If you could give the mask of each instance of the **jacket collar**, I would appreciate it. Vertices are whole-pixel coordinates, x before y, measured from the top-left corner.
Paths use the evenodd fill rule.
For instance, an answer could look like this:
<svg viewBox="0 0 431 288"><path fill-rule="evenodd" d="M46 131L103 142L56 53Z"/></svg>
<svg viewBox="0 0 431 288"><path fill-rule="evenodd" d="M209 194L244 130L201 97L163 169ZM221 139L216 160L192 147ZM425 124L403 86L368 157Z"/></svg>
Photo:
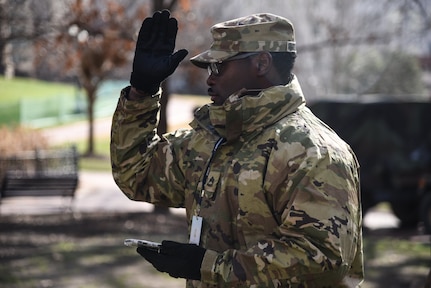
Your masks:
<svg viewBox="0 0 431 288"><path fill-rule="evenodd" d="M237 140L240 136L244 136L251 133L256 133L260 131L264 128L276 122L282 118L298 110L300 106L305 105L305 99L298 81L295 76L292 81L285 86L274 86L264 90L258 91L241 90L233 94L220 106L209 104L202 107L195 113L195 118L190 125L196 130L201 130L203 129L226 139L228 143Z"/></svg>

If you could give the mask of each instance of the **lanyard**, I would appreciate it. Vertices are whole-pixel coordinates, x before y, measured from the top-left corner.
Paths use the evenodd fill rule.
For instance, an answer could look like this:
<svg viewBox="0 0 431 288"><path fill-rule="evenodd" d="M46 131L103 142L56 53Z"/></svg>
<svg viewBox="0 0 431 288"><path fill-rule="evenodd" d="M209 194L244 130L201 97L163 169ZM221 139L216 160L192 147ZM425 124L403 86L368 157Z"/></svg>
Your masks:
<svg viewBox="0 0 431 288"><path fill-rule="evenodd" d="M209 174L210 170L210 167L216 152L221 145L226 141L226 139L222 137L218 139L213 148L204 173L202 180L202 189L198 199L197 204L194 215L199 216L201 208L202 201L205 194L205 186L208 179Z"/></svg>
<svg viewBox="0 0 431 288"><path fill-rule="evenodd" d="M203 222L203 218L200 215L201 206L203 198L205 195L205 185L207 181L209 174L211 164L213 160L215 154L220 146L225 142L225 138L219 138L215 144L213 148L204 173L202 180L202 189L198 199L194 215L193 215L191 224L190 231L189 243L199 245L201 240L201 234Z"/></svg>

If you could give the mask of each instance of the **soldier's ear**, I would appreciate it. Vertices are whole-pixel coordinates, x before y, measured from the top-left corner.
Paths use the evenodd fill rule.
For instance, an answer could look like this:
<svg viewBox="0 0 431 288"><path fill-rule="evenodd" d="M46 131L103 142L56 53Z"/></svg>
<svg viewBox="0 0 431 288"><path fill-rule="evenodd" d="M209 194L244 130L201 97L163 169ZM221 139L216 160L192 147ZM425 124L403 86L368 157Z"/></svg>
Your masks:
<svg viewBox="0 0 431 288"><path fill-rule="evenodd" d="M260 53L254 57L253 58L254 65L255 65L257 70L257 74L260 76L267 74L270 70L272 65L272 57L270 53L266 52L261 52L263 53Z"/></svg>

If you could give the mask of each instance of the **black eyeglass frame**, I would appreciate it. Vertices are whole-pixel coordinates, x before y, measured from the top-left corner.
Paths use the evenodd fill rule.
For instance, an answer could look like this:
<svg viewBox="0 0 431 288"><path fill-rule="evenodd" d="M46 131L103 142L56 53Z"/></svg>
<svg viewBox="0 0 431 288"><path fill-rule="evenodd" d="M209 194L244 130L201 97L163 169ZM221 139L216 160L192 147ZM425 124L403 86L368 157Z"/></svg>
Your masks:
<svg viewBox="0 0 431 288"><path fill-rule="evenodd" d="M208 64L207 69L208 75L211 76L211 75L218 76L220 75L220 65L224 63L224 62L228 62L230 61L244 59L258 54L261 52L244 52L246 53L241 53L227 59L223 61L216 62L212 62Z"/></svg>

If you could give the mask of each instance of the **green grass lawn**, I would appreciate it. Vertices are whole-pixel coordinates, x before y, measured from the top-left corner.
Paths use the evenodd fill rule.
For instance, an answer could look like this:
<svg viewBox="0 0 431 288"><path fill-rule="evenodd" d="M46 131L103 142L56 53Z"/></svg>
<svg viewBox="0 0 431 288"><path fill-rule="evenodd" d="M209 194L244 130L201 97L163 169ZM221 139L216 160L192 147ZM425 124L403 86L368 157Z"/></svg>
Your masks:
<svg viewBox="0 0 431 288"><path fill-rule="evenodd" d="M14 103L22 99L43 99L53 97L60 95L65 95L72 98L76 96L77 90L73 85L61 83L56 83L32 79L30 78L22 78L18 77L11 80L7 80L2 76L0 76L0 85L1 89L0 98L0 104L7 104Z"/></svg>
<svg viewBox="0 0 431 288"><path fill-rule="evenodd" d="M79 99L83 95L71 84L56 83L27 78L15 78L10 80L0 77L0 85L1 89L0 96L0 124L4 124L8 125L21 123L31 121L35 119L46 119L43 121L59 121L55 119L65 119L65 115L73 115L76 111L77 103L82 103L83 99Z"/></svg>
<svg viewBox="0 0 431 288"><path fill-rule="evenodd" d="M110 149L109 151L110 137L99 137L95 139L95 149L96 155L93 157L81 157L79 161L79 165L80 169L84 170L99 171L104 171L109 172L111 171L110 160ZM76 143L77 149L80 155L86 154L87 145L87 141L78 141Z"/></svg>
<svg viewBox="0 0 431 288"><path fill-rule="evenodd" d="M79 89L73 84L43 81L29 78L15 78L10 80L0 77L0 124L13 125L17 124L41 128L74 122L80 120L86 119L87 103L87 98L83 89ZM96 117L106 116L111 114L115 108L117 98L121 90L127 83L126 81L109 79L101 83L97 91L97 97L94 109Z"/></svg>

